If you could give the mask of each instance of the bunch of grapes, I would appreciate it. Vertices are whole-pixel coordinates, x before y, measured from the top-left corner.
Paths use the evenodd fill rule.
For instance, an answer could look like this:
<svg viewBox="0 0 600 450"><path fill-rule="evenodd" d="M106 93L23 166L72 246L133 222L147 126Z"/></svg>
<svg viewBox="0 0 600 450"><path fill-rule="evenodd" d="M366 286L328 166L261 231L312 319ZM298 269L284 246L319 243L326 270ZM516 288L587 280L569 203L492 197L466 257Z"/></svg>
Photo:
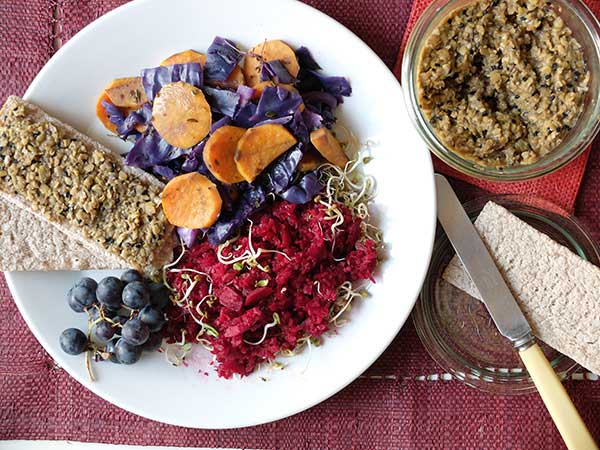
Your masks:
<svg viewBox="0 0 600 450"><path fill-rule="evenodd" d="M154 283L146 279L136 270L131 269L124 272L120 278L109 276L99 282L87 277L81 279L67 292L67 302L73 311L88 314L88 334L76 328L65 329L60 336L60 345L63 351L71 355L77 355L87 351L92 351L102 359L106 359L118 364L133 364L139 360L143 351L154 351L160 348L162 340L160 331L167 321L163 310L170 302L168 289L162 283Z"/></svg>

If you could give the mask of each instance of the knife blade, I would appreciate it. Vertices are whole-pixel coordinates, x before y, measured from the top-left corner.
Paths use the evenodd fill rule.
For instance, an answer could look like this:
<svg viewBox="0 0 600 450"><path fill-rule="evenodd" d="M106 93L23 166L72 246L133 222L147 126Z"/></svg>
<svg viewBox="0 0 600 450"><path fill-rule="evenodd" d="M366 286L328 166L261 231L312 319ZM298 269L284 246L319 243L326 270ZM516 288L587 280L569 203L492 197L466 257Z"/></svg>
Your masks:
<svg viewBox="0 0 600 450"><path fill-rule="evenodd" d="M471 279L477 288L489 313L501 334L510 340L516 348L522 347L532 341L531 328L474 226L446 178L436 173L435 177L437 194L437 212L438 218L450 241Z"/></svg>

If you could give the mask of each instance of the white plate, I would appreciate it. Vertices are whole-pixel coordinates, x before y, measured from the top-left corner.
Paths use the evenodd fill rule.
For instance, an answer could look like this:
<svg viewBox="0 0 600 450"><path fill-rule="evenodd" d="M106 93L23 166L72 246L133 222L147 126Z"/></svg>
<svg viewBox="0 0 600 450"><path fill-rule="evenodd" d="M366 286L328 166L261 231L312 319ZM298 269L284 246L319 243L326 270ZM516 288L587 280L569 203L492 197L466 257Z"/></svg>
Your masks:
<svg viewBox="0 0 600 450"><path fill-rule="evenodd" d="M387 259L380 267L371 297L356 304L349 315L350 322L339 330L339 336L324 339L324 345L299 357L286 359L287 369L270 374L268 382L261 380L265 372L242 379L222 380L213 375L199 374L197 368L178 368L168 365L160 354L146 355L134 366L120 366L106 363L94 364L98 381L91 383L87 378L82 357L71 357L62 353L58 345L58 336L63 329L73 326L85 327L85 318L69 310L64 299L66 290L82 274L99 278L107 274L98 272L9 273L7 279L21 313L37 338L54 359L77 380L98 395L124 409L161 422L199 428L229 428L260 424L292 415L328 398L352 381L371 365L390 343L408 317L419 291L429 260L435 225L434 185L429 154L414 130L406 113L399 84L379 58L351 32L327 16L299 2L279 0L246 1L242 0L199 1L195 0L140 0L121 7L95 21L70 40L46 65L27 91L26 98L108 146L124 152L128 145L108 136L93 114L97 95L111 78L135 75L142 68L155 66L169 54L189 48L205 50L215 35L226 36L247 47L268 38L280 38L295 46L306 45L327 73L348 76L354 92L341 108L341 119L362 141L371 140L377 143L373 150L374 161L366 167L377 178L379 192L374 209L381 219L385 238ZM198 356L206 364L211 358L199 351Z"/></svg>

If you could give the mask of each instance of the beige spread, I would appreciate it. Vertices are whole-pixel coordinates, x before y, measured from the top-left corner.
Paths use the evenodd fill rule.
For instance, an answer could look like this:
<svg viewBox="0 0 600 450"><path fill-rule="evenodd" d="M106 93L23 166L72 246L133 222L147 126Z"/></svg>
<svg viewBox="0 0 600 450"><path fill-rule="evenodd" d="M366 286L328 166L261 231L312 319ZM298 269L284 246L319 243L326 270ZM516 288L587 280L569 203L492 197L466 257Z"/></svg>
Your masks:
<svg viewBox="0 0 600 450"><path fill-rule="evenodd" d="M418 96L420 106L438 138L449 148L464 157L484 166L495 167L506 167L530 164L553 151L575 124L582 111L584 95L588 88L590 75L586 67L582 48L560 16L556 5L540 0L476 1L453 12L430 35L420 56L418 71Z"/></svg>

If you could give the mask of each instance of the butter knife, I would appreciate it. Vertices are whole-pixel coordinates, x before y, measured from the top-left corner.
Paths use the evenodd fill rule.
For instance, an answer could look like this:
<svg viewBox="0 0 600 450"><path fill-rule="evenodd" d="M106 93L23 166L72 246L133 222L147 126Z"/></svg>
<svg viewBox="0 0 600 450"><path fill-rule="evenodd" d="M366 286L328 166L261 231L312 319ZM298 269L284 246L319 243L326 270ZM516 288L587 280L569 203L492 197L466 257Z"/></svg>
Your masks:
<svg viewBox="0 0 600 450"><path fill-rule="evenodd" d="M500 333L510 340L523 362L566 445L569 450L593 450L598 448L561 382L533 337L531 328L515 299L502 277L486 247L446 178L436 173L437 207L438 219L467 272L480 293L486 307Z"/></svg>

